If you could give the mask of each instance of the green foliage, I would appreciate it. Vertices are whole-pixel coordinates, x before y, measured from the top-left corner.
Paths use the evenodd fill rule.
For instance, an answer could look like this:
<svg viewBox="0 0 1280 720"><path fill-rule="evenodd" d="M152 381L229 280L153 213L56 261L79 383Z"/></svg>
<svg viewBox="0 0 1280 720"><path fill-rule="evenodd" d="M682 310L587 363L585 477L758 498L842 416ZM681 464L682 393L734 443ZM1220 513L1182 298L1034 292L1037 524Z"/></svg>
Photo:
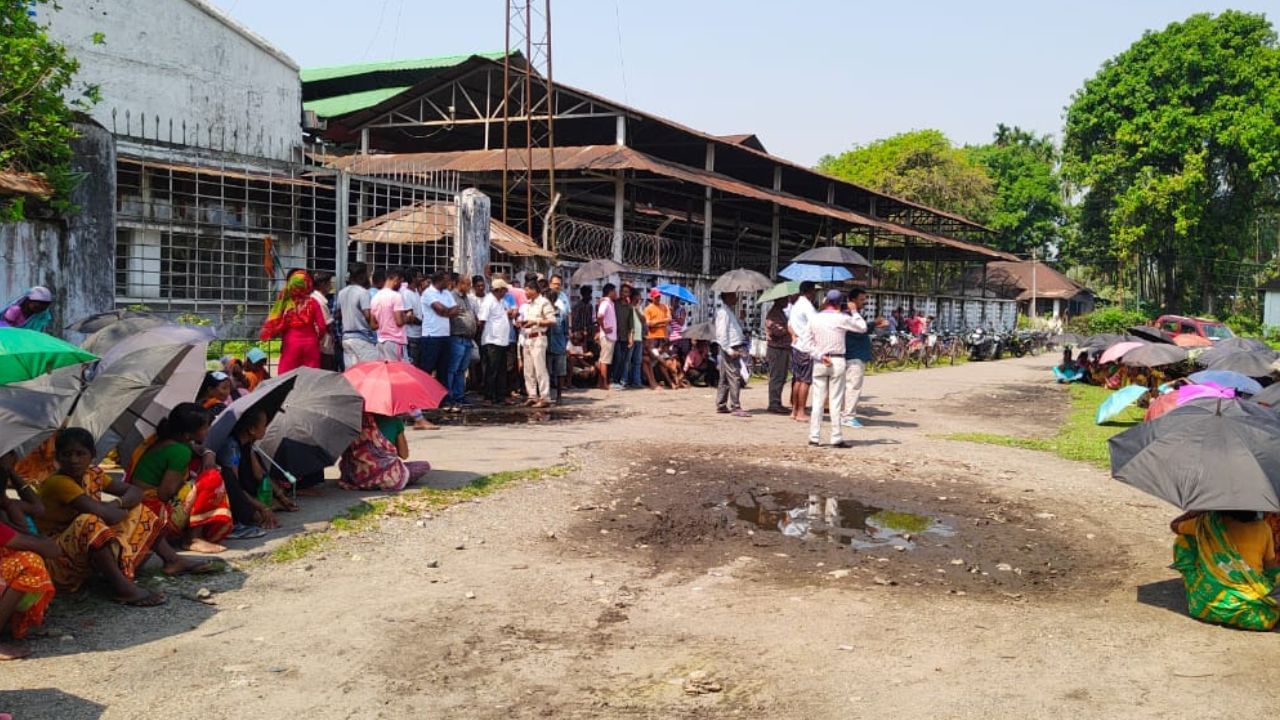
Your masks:
<svg viewBox="0 0 1280 720"><path fill-rule="evenodd" d="M1134 267L1153 262L1156 286L1170 312L1199 302L1213 293L1211 260L1238 260L1254 252L1254 235L1249 230L1255 218L1280 201L1280 85L1280 52L1275 31L1263 15L1226 11L1218 15L1198 14L1155 33L1151 31L1110 61L1074 95L1065 117L1064 172L1082 196L1079 234L1064 244L1063 253L1072 263Z"/></svg>
<svg viewBox="0 0 1280 720"><path fill-rule="evenodd" d="M1069 218L1058 173L1059 152L1049 136L1037 136L1020 128L1000 124L991 144L966 148L969 157L986 172L994 187L994 197L983 222L998 233L994 243L999 249L1018 254L1028 254L1034 249L1040 251L1043 256L1060 241Z"/></svg>
<svg viewBox="0 0 1280 720"><path fill-rule="evenodd" d="M1077 321L1086 333L1090 334L1109 333L1122 333L1131 327L1144 324L1150 319L1141 312L1126 309L1116 306L1110 306L1078 317Z"/></svg>
<svg viewBox="0 0 1280 720"><path fill-rule="evenodd" d="M1125 410L1118 418L1100 426L1093 422L1098 407L1111 393L1106 388L1082 384L1071 384L1069 388L1071 404L1066 420L1054 436L1045 438L1011 436L986 433L961 433L949 435L945 439L1021 448L1053 453L1069 460L1085 462L1104 468L1109 467L1110 462L1107 441L1114 435L1141 421L1144 411L1132 407Z"/></svg>
<svg viewBox="0 0 1280 720"><path fill-rule="evenodd" d="M213 324L212 319L193 313L185 313L178 315L175 319L177 324L191 326L209 326Z"/></svg>
<svg viewBox="0 0 1280 720"><path fill-rule="evenodd" d="M946 136L938 130L916 130L858 146L837 156L827 155L820 159L818 166L819 171L889 194L982 221L993 206L994 194L991 178L964 150L954 147Z"/></svg>
<svg viewBox="0 0 1280 720"><path fill-rule="evenodd" d="M1235 313L1222 318L1222 322L1228 326L1236 335L1246 337L1262 337L1263 333L1262 325L1260 319L1252 315L1241 313Z"/></svg>
<svg viewBox="0 0 1280 720"><path fill-rule="evenodd" d="M98 87L86 86L69 103L65 98L69 93L78 64L61 46L49 39L45 31L27 12L27 2L0 2L0 169L43 174L54 189L53 208L61 213L70 210L67 198L78 178L71 168L72 151L69 143L76 137L71 123L75 111L87 110L99 97ZM0 203L0 219L20 219L25 211L23 202ZM40 4L48 4L49 0L34 0Z"/></svg>

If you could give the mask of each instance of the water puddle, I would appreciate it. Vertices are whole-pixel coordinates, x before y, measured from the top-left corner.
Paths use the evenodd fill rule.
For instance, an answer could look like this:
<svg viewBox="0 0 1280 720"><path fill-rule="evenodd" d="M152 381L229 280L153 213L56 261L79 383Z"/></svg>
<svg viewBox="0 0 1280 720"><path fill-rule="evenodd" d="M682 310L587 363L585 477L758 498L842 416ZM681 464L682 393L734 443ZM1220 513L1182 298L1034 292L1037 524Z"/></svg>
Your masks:
<svg viewBox="0 0 1280 720"><path fill-rule="evenodd" d="M753 525L758 529L804 540L824 540L862 550L895 547L911 550L917 547L914 538L923 535L950 537L955 533L951 527L930 516L871 506L853 499L780 491L759 492L751 491L727 500L722 506L735 512L739 520Z"/></svg>

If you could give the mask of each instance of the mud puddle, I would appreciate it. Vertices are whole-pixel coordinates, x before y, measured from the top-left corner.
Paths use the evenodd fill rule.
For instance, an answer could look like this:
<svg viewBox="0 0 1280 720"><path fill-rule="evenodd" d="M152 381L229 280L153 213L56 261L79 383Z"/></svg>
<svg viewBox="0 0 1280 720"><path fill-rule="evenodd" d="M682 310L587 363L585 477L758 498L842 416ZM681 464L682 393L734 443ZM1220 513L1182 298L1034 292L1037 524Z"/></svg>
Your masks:
<svg viewBox="0 0 1280 720"><path fill-rule="evenodd" d="M723 506L734 511L739 521L751 524L764 532L778 532L785 536L805 541L828 542L846 546L854 550L869 550L885 547L914 550L917 546L915 538L925 533L940 537L954 536L954 529L937 518L922 514L871 506L855 499L784 491L773 491L765 488L749 490L725 502Z"/></svg>

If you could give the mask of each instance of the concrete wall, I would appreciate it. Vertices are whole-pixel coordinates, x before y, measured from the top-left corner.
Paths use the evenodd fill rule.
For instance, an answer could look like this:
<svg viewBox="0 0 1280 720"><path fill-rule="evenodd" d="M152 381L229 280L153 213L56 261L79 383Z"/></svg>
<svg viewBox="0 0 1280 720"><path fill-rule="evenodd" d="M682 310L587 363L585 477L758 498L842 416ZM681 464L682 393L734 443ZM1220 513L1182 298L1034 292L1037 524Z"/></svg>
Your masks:
<svg viewBox="0 0 1280 720"><path fill-rule="evenodd" d="M301 87L296 63L201 0L72 0L56 11L50 5L40 6L40 20L48 24L50 36L66 45L81 64L76 82L99 84L103 100L92 111L93 119L118 135L210 148L275 159L299 159L301 146ZM95 33L102 33L103 44L93 43Z"/></svg>
<svg viewBox="0 0 1280 720"><path fill-rule="evenodd" d="M6 305L35 285L47 286L54 294L52 333L65 336L62 328L81 317L114 308L114 212L115 156L113 139L105 130L96 126L76 125L82 137L75 142L74 169L86 176L70 197L77 209L64 221L32 221L0 225L0 258L4 259L0 273L0 301Z"/></svg>
<svg viewBox="0 0 1280 720"><path fill-rule="evenodd" d="M1280 291L1268 291L1264 296L1263 322L1264 327L1271 328L1280 329Z"/></svg>

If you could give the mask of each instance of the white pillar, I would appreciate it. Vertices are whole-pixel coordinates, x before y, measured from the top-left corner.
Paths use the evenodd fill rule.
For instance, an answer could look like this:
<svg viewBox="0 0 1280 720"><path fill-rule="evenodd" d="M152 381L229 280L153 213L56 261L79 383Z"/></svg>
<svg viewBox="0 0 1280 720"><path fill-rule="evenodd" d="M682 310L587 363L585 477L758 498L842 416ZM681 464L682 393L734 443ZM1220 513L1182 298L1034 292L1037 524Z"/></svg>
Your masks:
<svg viewBox="0 0 1280 720"><path fill-rule="evenodd" d="M612 257L616 262L623 263L623 250L625 203L625 178L621 170L615 178L613 239Z"/></svg>
<svg viewBox="0 0 1280 720"><path fill-rule="evenodd" d="M615 144L619 146L624 146L627 144L626 131L626 118L623 114L616 117L616 133Z"/></svg>
<svg viewBox="0 0 1280 720"><path fill-rule="evenodd" d="M711 248L713 216L712 188L706 187L704 193L704 218L702 256L702 272L705 276L711 273ZM709 172L713 172L715 163L715 147L714 143L707 143L705 169Z"/></svg>
<svg viewBox="0 0 1280 720"><path fill-rule="evenodd" d="M1053 302L1053 318L1057 320L1060 316L1061 306L1061 300L1055 298Z"/></svg>

